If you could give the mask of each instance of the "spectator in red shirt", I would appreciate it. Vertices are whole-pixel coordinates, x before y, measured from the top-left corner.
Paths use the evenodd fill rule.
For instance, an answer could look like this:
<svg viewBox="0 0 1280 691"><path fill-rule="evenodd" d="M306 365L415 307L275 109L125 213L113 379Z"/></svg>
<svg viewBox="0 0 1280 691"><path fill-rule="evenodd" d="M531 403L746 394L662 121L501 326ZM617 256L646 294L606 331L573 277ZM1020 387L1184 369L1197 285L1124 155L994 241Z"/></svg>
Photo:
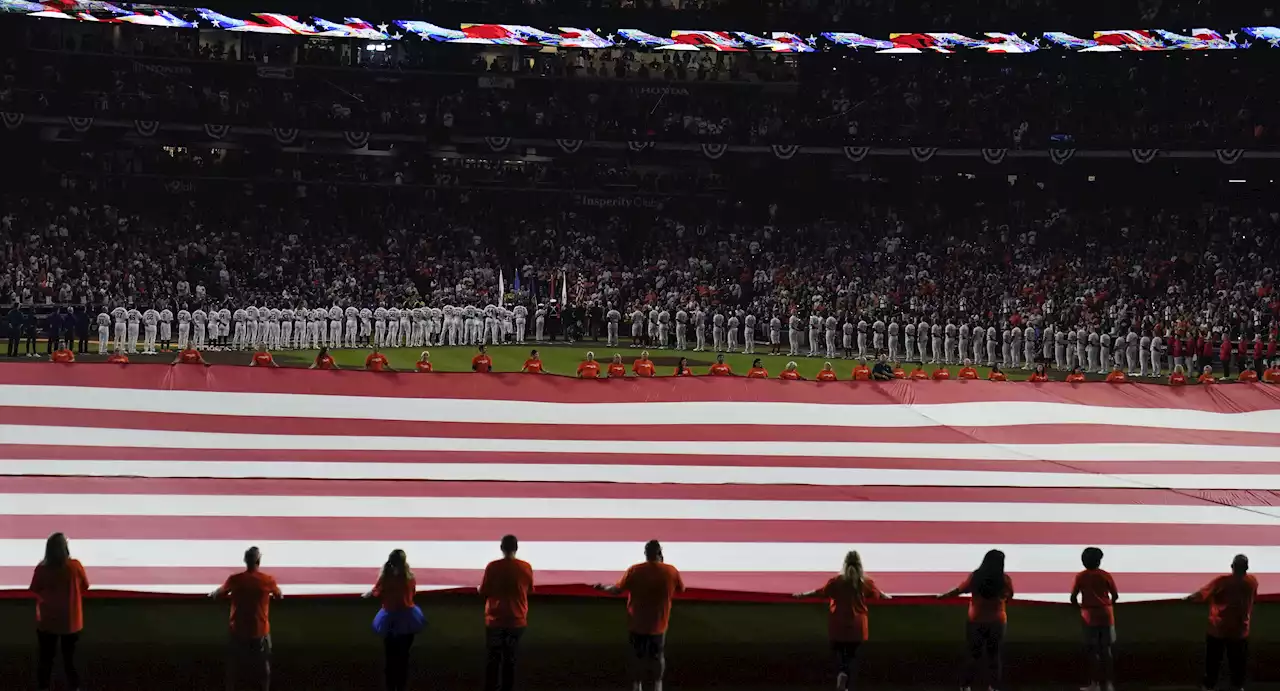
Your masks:
<svg viewBox="0 0 1280 691"><path fill-rule="evenodd" d="M1001 371L998 363L993 363L987 379L990 381L1002 382L1007 380L1006 375Z"/></svg>
<svg viewBox="0 0 1280 691"><path fill-rule="evenodd" d="M201 353L189 344L185 349L181 350L171 365L184 364L198 364L206 366L210 365L203 358Z"/></svg>
<svg viewBox="0 0 1280 691"><path fill-rule="evenodd" d="M1046 368L1044 363L1037 363L1033 372L1028 378L1027 382L1038 383L1046 382L1049 380Z"/></svg>
<svg viewBox="0 0 1280 691"><path fill-rule="evenodd" d="M372 348L372 352L366 357L365 364L365 369L368 371L380 372L385 371L395 371L389 364L388 358L379 351L376 345Z"/></svg>
<svg viewBox="0 0 1280 691"><path fill-rule="evenodd" d="M107 362L114 364L128 364L129 362L127 355L122 348L117 350L108 356Z"/></svg>
<svg viewBox="0 0 1280 691"><path fill-rule="evenodd" d="M620 354L615 354L608 368L607 373L608 378L626 378L626 369Z"/></svg>
<svg viewBox="0 0 1280 691"><path fill-rule="evenodd" d="M479 373L487 373L491 371L492 367L492 362L490 357L487 353L487 348L483 343L478 346L479 353L473 357L471 366L473 371Z"/></svg>
<svg viewBox="0 0 1280 691"><path fill-rule="evenodd" d="M269 689L271 645L269 618L269 600L282 598L282 593L274 578L260 570L261 553L257 547L250 547L244 554L245 571L231 575L222 586L209 595L212 599L229 598L231 602L230 626L231 652L228 668L227 689L236 688L236 683L241 675L249 676L255 686L264 690Z"/></svg>
<svg viewBox="0 0 1280 691"><path fill-rule="evenodd" d="M962 380L978 380L978 372L972 365L971 360L966 358L964 361L964 365L958 372L958 378Z"/></svg>
<svg viewBox="0 0 1280 691"><path fill-rule="evenodd" d="M1258 382L1258 375L1254 368L1253 363L1249 363L1248 366L1242 368L1238 377L1238 382L1249 383L1254 383Z"/></svg>
<svg viewBox="0 0 1280 691"><path fill-rule="evenodd" d="M36 599L36 623L39 651L37 674L37 687L43 691L49 688L56 652L61 647L64 672L68 686L72 689L79 689L79 678L75 662L75 652L80 632L83 628L82 598L90 585L84 568L79 561L70 557L67 539L62 533L54 533L47 539L44 559L38 564L33 573L30 588Z"/></svg>
<svg viewBox="0 0 1280 691"><path fill-rule="evenodd" d="M1127 375L1118 364L1113 366L1112 370L1106 377L1105 381L1109 383L1128 383Z"/></svg>
<svg viewBox="0 0 1280 691"><path fill-rule="evenodd" d="M822 370L817 375L816 380L821 382L830 381L837 381L838 378L832 367L832 363L826 361Z"/></svg>
<svg viewBox="0 0 1280 691"><path fill-rule="evenodd" d="M1198 383L1203 384L1211 384L1216 382L1216 379L1213 373L1212 365L1205 365L1202 372L1197 379Z"/></svg>
<svg viewBox="0 0 1280 691"><path fill-rule="evenodd" d="M328 348L322 346L320 350L309 369L334 370L340 369L330 354L329 356Z"/></svg>
<svg viewBox="0 0 1280 691"><path fill-rule="evenodd" d="M249 364L252 367L278 367L269 351L265 349L255 352Z"/></svg>
<svg viewBox="0 0 1280 691"><path fill-rule="evenodd" d="M420 355L420 359L415 364L415 369L420 373L433 373L434 369L432 364L429 359L430 355L429 351L423 350Z"/></svg>
<svg viewBox="0 0 1280 691"><path fill-rule="evenodd" d="M694 375L688 365L688 361L687 357L681 357L678 362L678 363L673 372L673 376L682 377L691 377Z"/></svg>
<svg viewBox="0 0 1280 691"><path fill-rule="evenodd" d="M935 368L931 376L934 381L950 380L950 371L945 367Z"/></svg>
<svg viewBox="0 0 1280 691"><path fill-rule="evenodd" d="M642 351L639 358L633 362L632 371L639 377L652 377L656 375L655 365L649 357L648 351Z"/></svg>
<svg viewBox="0 0 1280 691"><path fill-rule="evenodd" d="M854 686L855 662L859 646L869 638L868 600L875 599L887 600L892 598L880 590L872 579L865 575L860 556L857 551L849 551L846 556L840 573L828 580L824 586L816 590L794 594L796 598L822 597L828 599L828 630L830 645L837 658L837 691L845 691Z"/></svg>
<svg viewBox="0 0 1280 691"><path fill-rule="evenodd" d="M796 361L789 361L779 376L780 379L789 380L803 380L803 377L798 373Z"/></svg>
<svg viewBox="0 0 1280 691"><path fill-rule="evenodd" d="M530 351L530 356L524 363L520 372L539 374L543 373L543 366L539 356L538 350L534 349Z"/></svg>
<svg viewBox="0 0 1280 691"><path fill-rule="evenodd" d="M762 365L762 361L759 357L753 360L752 365L747 374L747 378L756 378L767 379L769 375L767 370Z"/></svg>
<svg viewBox="0 0 1280 691"><path fill-rule="evenodd" d="M1168 379L1168 384L1172 386L1181 386L1186 385L1187 381L1182 365L1175 365L1173 372L1170 375Z"/></svg>
<svg viewBox="0 0 1280 691"><path fill-rule="evenodd" d="M923 370L923 362L921 362L916 364L915 368L911 372L909 376L910 380L925 380L929 379L929 374Z"/></svg>
<svg viewBox="0 0 1280 691"><path fill-rule="evenodd" d="M599 364L595 359L594 352L588 351L586 354L586 359L577 366L577 374L579 378L588 379L596 379L599 375Z"/></svg>
<svg viewBox="0 0 1280 691"><path fill-rule="evenodd" d="M1280 361L1273 361L1270 368L1264 371L1262 378L1264 382L1275 384L1280 384Z"/></svg>
<svg viewBox="0 0 1280 691"><path fill-rule="evenodd" d="M907 379L907 375L904 369L902 368L900 363L893 363L893 375L895 379Z"/></svg>
<svg viewBox="0 0 1280 691"><path fill-rule="evenodd" d="M1206 638L1206 669L1202 689L1216 689L1223 655L1227 658L1231 688L1243 689L1247 664L1247 641L1250 630L1251 615L1258 589L1258 579L1248 573L1249 564L1247 556L1238 553L1231 564L1231 574L1216 577L1200 590L1186 597L1188 601L1208 603L1210 607L1208 632Z"/></svg>
<svg viewBox="0 0 1280 691"><path fill-rule="evenodd" d="M1228 334L1223 333L1219 349L1219 358L1222 363L1224 370L1224 377L1229 379L1231 367L1232 343Z"/></svg>
<svg viewBox="0 0 1280 691"><path fill-rule="evenodd" d="M732 376L733 373L730 367L725 361L725 357L723 353L719 353L716 357L716 362L710 366L708 374L712 376Z"/></svg>
<svg viewBox="0 0 1280 691"><path fill-rule="evenodd" d="M503 557L487 564L478 593L485 599L485 619L487 658L484 690L489 691L511 691L514 687L515 667L519 642L527 626L528 608L528 597L534 586L533 571L530 564L517 558L518 541L515 535L505 535L499 544Z"/></svg>
<svg viewBox="0 0 1280 691"><path fill-rule="evenodd" d="M860 363L852 370L852 378L856 381L870 381L871 379L872 371L865 361Z"/></svg>
<svg viewBox="0 0 1280 691"><path fill-rule="evenodd" d="M75 362L75 353L66 347L64 343L59 342L56 350L50 356L50 361L57 363L71 363Z"/></svg>
<svg viewBox="0 0 1280 691"><path fill-rule="evenodd" d="M1075 366L1067 376L1065 381L1069 383L1082 383L1086 381L1086 378L1079 366ZM1119 365L1116 365L1116 369L1118 369Z"/></svg>
<svg viewBox="0 0 1280 691"><path fill-rule="evenodd" d="M385 688L389 691L406 691L410 653L415 637L425 627L425 617L414 601L416 590L416 579L407 562L406 552L397 548L390 553L373 588L364 594L364 598L378 598L382 606L374 619L373 628L384 639L385 669Z"/></svg>

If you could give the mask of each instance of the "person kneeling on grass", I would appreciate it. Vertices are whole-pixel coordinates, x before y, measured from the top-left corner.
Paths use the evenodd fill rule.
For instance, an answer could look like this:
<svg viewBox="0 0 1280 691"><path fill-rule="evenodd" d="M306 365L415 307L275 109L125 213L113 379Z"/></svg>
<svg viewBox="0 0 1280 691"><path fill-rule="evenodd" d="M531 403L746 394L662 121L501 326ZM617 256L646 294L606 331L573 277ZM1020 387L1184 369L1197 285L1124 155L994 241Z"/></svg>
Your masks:
<svg viewBox="0 0 1280 691"><path fill-rule="evenodd" d="M616 353L608 367L607 374L608 378L626 378L626 368L622 361L622 356Z"/></svg>
<svg viewBox="0 0 1280 691"><path fill-rule="evenodd" d="M322 347L311 365L308 369L336 370L340 368L329 353L327 347Z"/></svg>
<svg viewBox="0 0 1280 691"><path fill-rule="evenodd" d="M386 371L395 371L389 364L388 359L374 346L371 353L366 357L365 364L365 369L369 371L379 372Z"/></svg>
<svg viewBox="0 0 1280 691"><path fill-rule="evenodd" d="M758 378L767 379L769 375L767 370L762 365L762 361L759 357L753 360L752 365L747 374L747 378Z"/></svg>
<svg viewBox="0 0 1280 691"><path fill-rule="evenodd" d="M596 379L599 375L599 364L595 359L594 352L587 351L585 360L578 365L577 370L577 374L579 378L588 379Z"/></svg>
<svg viewBox="0 0 1280 691"><path fill-rule="evenodd" d="M732 368L725 362L725 357L723 353L719 353L717 356L716 362L710 366L708 373L711 376L733 376Z"/></svg>
<svg viewBox="0 0 1280 691"><path fill-rule="evenodd" d="M71 350L63 343L59 342L56 350L53 351L50 356L50 361L57 363L75 363L75 353Z"/></svg>
<svg viewBox="0 0 1280 691"><path fill-rule="evenodd" d="M785 380L803 380L797 369L797 363L794 361L789 361L782 372L780 373L779 378Z"/></svg>
<svg viewBox="0 0 1280 691"><path fill-rule="evenodd" d="M122 348L118 348L115 352L108 356L107 362L113 364L128 364L129 362L127 355Z"/></svg>
<svg viewBox="0 0 1280 691"><path fill-rule="evenodd" d="M433 366L429 359L430 355L429 351L425 350L421 352L419 361L415 362L415 369L420 373L433 373Z"/></svg>
<svg viewBox="0 0 1280 691"><path fill-rule="evenodd" d="M816 590L794 594L795 598L823 597L829 601L828 631L830 644L837 661L837 691L846 691L854 687L856 671L856 656L861 643L867 641L869 632L867 601L871 599L888 600L892 598L880 590L872 579L865 575L859 553L851 550L846 556L840 573L830 578L824 586Z"/></svg>
<svg viewBox="0 0 1280 691"><path fill-rule="evenodd" d="M528 358L523 364L521 371L523 373L528 373L539 374L544 373L542 361L540 360L539 351L535 349L532 349Z"/></svg>
<svg viewBox="0 0 1280 691"><path fill-rule="evenodd" d="M274 362L273 356L265 349L255 352L249 364L252 367L278 367L278 364Z"/></svg>
<svg viewBox="0 0 1280 691"><path fill-rule="evenodd" d="M481 373L487 373L491 371L492 367L492 361L490 357L487 353L487 346L483 343L478 346L478 354L473 357L471 367L474 372Z"/></svg>
<svg viewBox="0 0 1280 691"><path fill-rule="evenodd" d="M189 344L185 349L181 350L170 365L187 364L199 364L207 367L210 365L203 358L201 353Z"/></svg>
<svg viewBox="0 0 1280 691"><path fill-rule="evenodd" d="M673 376L682 377L691 377L694 375L688 365L688 359L685 357L681 357L673 372Z"/></svg>
<svg viewBox="0 0 1280 691"><path fill-rule="evenodd" d="M825 362L822 370L818 374L816 380L821 382L832 381L837 381L838 379L831 362Z"/></svg>

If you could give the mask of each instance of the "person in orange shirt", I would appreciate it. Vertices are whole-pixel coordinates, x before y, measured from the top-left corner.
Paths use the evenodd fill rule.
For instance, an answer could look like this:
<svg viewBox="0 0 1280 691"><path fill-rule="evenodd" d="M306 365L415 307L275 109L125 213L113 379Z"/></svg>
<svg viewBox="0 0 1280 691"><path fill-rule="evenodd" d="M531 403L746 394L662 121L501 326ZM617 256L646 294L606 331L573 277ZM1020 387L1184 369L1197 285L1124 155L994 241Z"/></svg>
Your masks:
<svg viewBox="0 0 1280 691"><path fill-rule="evenodd" d="M420 359L415 364L416 371L420 373L433 373L434 369L433 365L429 359L430 355L429 351L423 350L420 355Z"/></svg>
<svg viewBox="0 0 1280 691"><path fill-rule="evenodd" d="M861 361L852 371L852 376L854 381L870 381L872 373L871 368L867 365L865 361Z"/></svg>
<svg viewBox="0 0 1280 691"><path fill-rule="evenodd" d="M1174 369L1170 374L1168 380L1168 384L1172 386L1182 386L1187 384L1187 380L1182 365L1175 365Z"/></svg>
<svg viewBox="0 0 1280 691"><path fill-rule="evenodd" d="M527 626L528 597L534 586L533 572L530 564L517 558L518 541L515 535L505 535L499 544L503 557L487 564L478 593L485 599L485 619L487 656L484 691L510 691L514 688L516 659L520 640Z"/></svg>
<svg viewBox="0 0 1280 691"><path fill-rule="evenodd" d="M907 379L907 374L900 364L895 362L892 369L894 378L897 379Z"/></svg>
<svg viewBox="0 0 1280 691"><path fill-rule="evenodd" d="M626 369L620 354L615 354L611 362L608 367L607 374L608 378L626 378Z"/></svg>
<svg viewBox="0 0 1280 691"><path fill-rule="evenodd" d="M486 345L482 343L478 348L478 354L473 357L471 367L474 372L481 373L487 373L491 371L492 367L492 362L490 357L487 353Z"/></svg>
<svg viewBox="0 0 1280 691"><path fill-rule="evenodd" d="M782 372L780 373L779 378L785 380L803 380L803 377L798 373L796 361L789 361Z"/></svg>
<svg viewBox="0 0 1280 691"><path fill-rule="evenodd" d="M966 358L964 361L964 365L958 372L958 378L962 380L978 380L978 372L972 365L972 361Z"/></svg>
<svg viewBox="0 0 1280 691"><path fill-rule="evenodd" d="M1090 682L1084 691L1114 691L1114 665L1112 647L1115 640L1115 629L1114 604L1118 599L1118 593L1113 577L1101 568L1103 553L1098 547L1087 547L1082 554L1082 563L1085 568L1075 576L1070 595L1071 605L1080 607L1086 648L1090 671Z"/></svg>
<svg viewBox="0 0 1280 691"><path fill-rule="evenodd" d="M934 381L950 380L950 372L945 366L934 370L931 376Z"/></svg>
<svg viewBox="0 0 1280 691"><path fill-rule="evenodd" d="M1066 382L1071 383L1082 383L1086 381L1086 378L1079 366L1075 366L1065 379Z"/></svg>
<svg viewBox="0 0 1280 691"><path fill-rule="evenodd" d="M645 561L630 567L616 585L596 585L599 589L612 593L627 593L629 638L633 649L635 664L632 671L633 685L640 689L646 686L654 691L661 691L665 667L664 647L673 597L686 589L677 569L664 562L661 546L657 540L650 540L644 547Z"/></svg>
<svg viewBox="0 0 1280 691"><path fill-rule="evenodd" d="M1112 371L1108 373L1105 379L1106 382L1115 384L1122 383L1128 383L1127 375L1123 370L1119 364L1113 366Z"/></svg>
<svg viewBox="0 0 1280 691"><path fill-rule="evenodd" d="M1280 360L1272 361L1271 367L1264 371L1262 378L1264 382L1275 384L1280 384Z"/></svg>
<svg viewBox="0 0 1280 691"><path fill-rule="evenodd" d="M261 552L257 547L250 547L244 554L245 570L230 576L210 597L215 599L229 598L231 602L230 619L230 657L227 673L227 689L236 688L236 683L241 676L248 676L256 687L265 691L269 688L271 645L269 618L269 604L271 599L281 599L283 595L274 578L260 570Z"/></svg>
<svg viewBox="0 0 1280 691"><path fill-rule="evenodd" d="M990 381L1002 382L1007 381L1007 376L1001 371L998 363L993 363L987 378Z"/></svg>
<svg viewBox="0 0 1280 691"><path fill-rule="evenodd" d="M923 369L923 362L921 362L916 364L915 368L911 372L909 376L910 380L926 380L930 377Z"/></svg>
<svg viewBox="0 0 1280 691"><path fill-rule="evenodd" d="M416 591L416 579L407 562L406 552L397 548L390 553L373 588L361 597L379 599L381 607L373 622L374 631L384 639L385 669L385 688L389 691L406 691L410 653L415 636L425 628L425 618L421 610L414 602Z"/></svg>
<svg viewBox="0 0 1280 691"><path fill-rule="evenodd" d="M821 597L828 599L828 631L830 644L837 661L837 691L846 691L854 685L853 675L857 653L861 643L867 641L869 633L867 600L872 599L892 599L877 587L874 581L865 575L860 556L857 551L849 551L846 556L840 573L829 579L824 586L818 589L793 595L798 599Z"/></svg>
<svg viewBox="0 0 1280 691"><path fill-rule="evenodd" d="M107 362L113 364L128 364L129 360L126 353L121 349L117 349L116 351L108 356Z"/></svg>
<svg viewBox="0 0 1280 691"><path fill-rule="evenodd" d="M342 369L336 363L331 355L329 355L328 348L322 346L320 350L309 369L334 370Z"/></svg>
<svg viewBox="0 0 1280 691"><path fill-rule="evenodd" d="M77 560L70 557L67 539L63 533L54 533L46 541L45 556L33 572L30 588L36 599L36 626L39 649L37 673L37 689L49 690L55 657L60 647L67 686L72 689L79 689L79 677L75 662L75 652L83 622L82 598L89 588L89 582L83 565Z"/></svg>
<svg viewBox="0 0 1280 691"><path fill-rule="evenodd" d="M654 363L650 360L648 351L642 351L640 358L633 362L632 370L638 377L654 377L656 372Z"/></svg>
<svg viewBox="0 0 1280 691"><path fill-rule="evenodd" d="M1231 563L1231 574L1216 577L1198 591L1187 597L1188 601L1208 603L1210 607L1208 632L1206 638L1206 668L1202 689L1216 689L1223 655L1227 658L1231 688L1243 690L1247 663L1247 647L1252 609L1257 596L1258 584L1256 577L1248 574L1249 562L1247 556L1238 553Z"/></svg>
<svg viewBox="0 0 1280 691"><path fill-rule="evenodd" d="M1049 381L1045 363L1037 363L1031 375L1029 376L1027 381L1034 383L1041 383Z"/></svg>
<svg viewBox="0 0 1280 691"><path fill-rule="evenodd" d="M263 348L263 350L255 352L249 364L252 367L258 366L263 367L278 367L269 351Z"/></svg>
<svg viewBox="0 0 1280 691"><path fill-rule="evenodd" d="M1211 384L1216 383L1216 379L1213 373L1212 365L1205 365L1202 372L1197 379L1198 383L1203 384Z"/></svg>
<svg viewBox="0 0 1280 691"><path fill-rule="evenodd" d="M762 361L759 357L753 360L751 367L747 373L747 378L758 378L767 379L769 375L767 370L762 365Z"/></svg>
<svg viewBox="0 0 1280 691"><path fill-rule="evenodd" d="M1237 380L1243 383L1256 383L1259 379L1258 374L1251 362L1247 367L1241 370Z"/></svg>
<svg viewBox="0 0 1280 691"><path fill-rule="evenodd" d="M822 370L818 374L816 378L817 381L837 381L838 377L832 368L832 363L826 361Z"/></svg>
<svg viewBox="0 0 1280 691"><path fill-rule="evenodd" d="M987 670L987 687L1000 690L1002 678L1002 649L1007 622L1006 603L1014 597L1013 580L1004 572L1005 554L998 550L989 550L978 568L973 572L957 587L937 597L946 599L964 593L971 593L968 614L967 638L968 644L968 661L966 665L962 688L972 688L978 665L985 659Z"/></svg>
<svg viewBox="0 0 1280 691"><path fill-rule="evenodd" d="M682 377L691 377L694 375L688 365L688 359L685 357L681 357L673 372L673 376Z"/></svg>
<svg viewBox="0 0 1280 691"><path fill-rule="evenodd" d="M708 374L712 376L733 376L732 368L725 362L725 357L723 353L717 353L716 362L710 366Z"/></svg>
<svg viewBox="0 0 1280 691"><path fill-rule="evenodd" d="M372 348L372 352L366 357L365 364L365 369L368 371L380 372L385 371L395 371L389 364L388 359L378 349L376 345Z"/></svg>
<svg viewBox="0 0 1280 691"><path fill-rule="evenodd" d="M210 365L203 358L201 353L189 344L188 347L180 351L171 364L173 365L182 364L199 364L207 367Z"/></svg>
<svg viewBox="0 0 1280 691"><path fill-rule="evenodd" d="M595 359L594 352L588 351L586 354L586 359L577 366L577 377L585 379L594 379L598 378L600 369L599 364Z"/></svg>
<svg viewBox="0 0 1280 691"><path fill-rule="evenodd" d="M50 361L57 363L71 363L75 362L75 354L72 350L68 349L64 343L59 342L57 348L50 356Z"/></svg>
<svg viewBox="0 0 1280 691"><path fill-rule="evenodd" d="M530 351L529 357L523 364L521 372L528 373L540 374L544 372L542 362L540 358L538 350L534 349Z"/></svg>

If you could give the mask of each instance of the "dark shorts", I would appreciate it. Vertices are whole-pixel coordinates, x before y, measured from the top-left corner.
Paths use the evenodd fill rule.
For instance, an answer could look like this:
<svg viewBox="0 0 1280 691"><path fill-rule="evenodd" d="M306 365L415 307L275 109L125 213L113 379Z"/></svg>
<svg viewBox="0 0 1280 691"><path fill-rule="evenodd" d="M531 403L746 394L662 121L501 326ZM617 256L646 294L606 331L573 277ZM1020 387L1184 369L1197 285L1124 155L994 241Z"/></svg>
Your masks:
<svg viewBox="0 0 1280 691"><path fill-rule="evenodd" d="M1115 626L1092 626L1086 625L1082 628L1085 645L1093 647L1105 647L1113 645L1116 639Z"/></svg>
<svg viewBox="0 0 1280 691"><path fill-rule="evenodd" d="M631 632L628 637L636 657L642 659L657 659L663 657L665 646L665 634L640 634Z"/></svg>
<svg viewBox="0 0 1280 691"><path fill-rule="evenodd" d="M231 653L238 658L265 658L270 657L272 649L272 643L270 635L263 637L256 637L248 638L233 635L229 638Z"/></svg>

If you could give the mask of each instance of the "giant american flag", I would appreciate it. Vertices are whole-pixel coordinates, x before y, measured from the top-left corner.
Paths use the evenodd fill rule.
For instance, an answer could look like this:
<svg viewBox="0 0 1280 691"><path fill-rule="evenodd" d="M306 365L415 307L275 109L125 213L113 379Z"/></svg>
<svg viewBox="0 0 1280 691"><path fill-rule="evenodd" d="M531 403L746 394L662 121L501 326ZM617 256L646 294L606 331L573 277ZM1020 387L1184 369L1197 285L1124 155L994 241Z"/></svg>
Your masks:
<svg viewBox="0 0 1280 691"><path fill-rule="evenodd" d="M887 593L938 593L956 585L990 547L1003 549L1021 598L1065 600L1084 545L1101 546L1125 600L1158 599L1187 594L1246 552L1267 593L1280 588L1280 387L1242 384L1172 388L1158 385L964 382L793 382L714 378L594 381L521 374L418 374L190 366L9 364L0 366L0 589L24 589L49 533L64 531L97 589L172 593L207 592L238 567L244 548L255 544L286 592L340 594L366 590L390 549L405 548L423 589L474 587L503 533L516 533L542 588L564 588L616 578L655 537L694 592L717 597L763 597L816 587L854 548Z"/></svg>

